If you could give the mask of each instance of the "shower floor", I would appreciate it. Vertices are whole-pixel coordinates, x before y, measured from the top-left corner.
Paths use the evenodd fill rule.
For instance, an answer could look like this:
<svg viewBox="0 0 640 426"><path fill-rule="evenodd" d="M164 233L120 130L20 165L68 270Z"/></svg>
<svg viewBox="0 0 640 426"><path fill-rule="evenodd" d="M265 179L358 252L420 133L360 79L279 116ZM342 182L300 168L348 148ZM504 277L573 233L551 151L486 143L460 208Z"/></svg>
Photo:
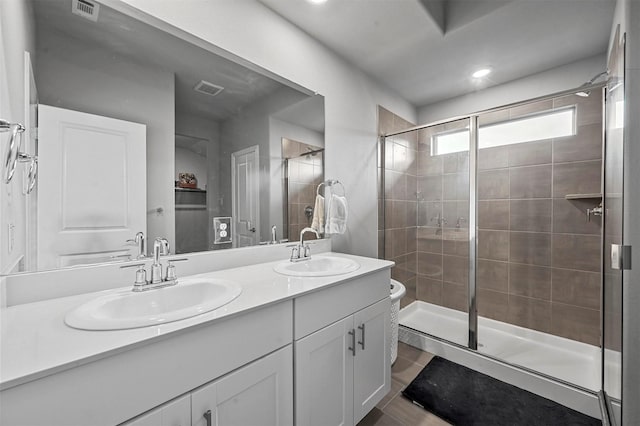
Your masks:
<svg viewBox="0 0 640 426"><path fill-rule="evenodd" d="M600 374L601 352L599 347L544 333L478 316L478 351L515 365L520 366L593 391L600 390ZM468 322L466 313L420 301L414 301L399 312L399 323L403 326L464 346L468 344ZM619 377L614 370L620 367L613 364L606 366L612 373L608 377ZM608 383L608 389L618 389L617 383ZM610 391L609 395L617 399L619 396Z"/></svg>

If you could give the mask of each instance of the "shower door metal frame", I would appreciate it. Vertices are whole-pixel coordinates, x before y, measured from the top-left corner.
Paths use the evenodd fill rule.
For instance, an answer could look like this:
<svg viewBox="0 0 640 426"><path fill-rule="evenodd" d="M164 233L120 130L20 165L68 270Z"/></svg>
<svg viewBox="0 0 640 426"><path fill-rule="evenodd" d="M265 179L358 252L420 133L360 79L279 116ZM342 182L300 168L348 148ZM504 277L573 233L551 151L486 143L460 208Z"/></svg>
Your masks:
<svg viewBox="0 0 640 426"><path fill-rule="evenodd" d="M478 132L478 115L472 115L469 119L469 218L468 222L469 226L468 234L469 246L468 297L468 347L473 350L477 351L478 341L478 322L476 281L477 259L477 186Z"/></svg>

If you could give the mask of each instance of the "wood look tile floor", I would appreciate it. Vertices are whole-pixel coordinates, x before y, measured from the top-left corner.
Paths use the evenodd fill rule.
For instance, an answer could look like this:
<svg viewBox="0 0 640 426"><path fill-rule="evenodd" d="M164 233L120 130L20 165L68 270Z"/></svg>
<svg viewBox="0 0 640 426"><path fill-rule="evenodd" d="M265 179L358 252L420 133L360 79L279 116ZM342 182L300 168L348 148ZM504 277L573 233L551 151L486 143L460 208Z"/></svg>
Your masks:
<svg viewBox="0 0 640 426"><path fill-rule="evenodd" d="M447 426L451 424L433 414L417 406L402 396L401 392L417 375L433 357L431 353L423 352L399 341L397 360L392 367L391 381L391 390L369 414L359 422L357 426Z"/></svg>

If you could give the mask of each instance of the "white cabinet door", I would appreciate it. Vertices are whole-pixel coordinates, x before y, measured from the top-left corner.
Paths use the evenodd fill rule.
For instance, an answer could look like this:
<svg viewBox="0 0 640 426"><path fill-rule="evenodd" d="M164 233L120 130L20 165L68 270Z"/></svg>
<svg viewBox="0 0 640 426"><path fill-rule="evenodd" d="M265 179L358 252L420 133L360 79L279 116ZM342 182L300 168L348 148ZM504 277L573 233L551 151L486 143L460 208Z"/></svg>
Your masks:
<svg viewBox="0 0 640 426"><path fill-rule="evenodd" d="M287 346L224 377L192 393L192 426L276 426L293 424L293 356L291 346ZM211 420L208 424L205 414L209 412Z"/></svg>
<svg viewBox="0 0 640 426"><path fill-rule="evenodd" d="M296 378L296 425L301 426L336 426L340 425L347 426L353 424L353 367L354 359L352 347L354 338L348 333L353 331L353 316L349 316L310 335L300 340L295 342L296 364L295 368Z"/></svg>
<svg viewBox="0 0 640 426"><path fill-rule="evenodd" d="M358 312L354 316L354 323L356 334L356 355L354 359L354 424L358 423L390 390L390 299L387 298Z"/></svg>
<svg viewBox="0 0 640 426"><path fill-rule="evenodd" d="M191 408L190 395L186 395L182 397L161 406L139 417L132 421L125 424L127 426L188 426L191 422Z"/></svg>

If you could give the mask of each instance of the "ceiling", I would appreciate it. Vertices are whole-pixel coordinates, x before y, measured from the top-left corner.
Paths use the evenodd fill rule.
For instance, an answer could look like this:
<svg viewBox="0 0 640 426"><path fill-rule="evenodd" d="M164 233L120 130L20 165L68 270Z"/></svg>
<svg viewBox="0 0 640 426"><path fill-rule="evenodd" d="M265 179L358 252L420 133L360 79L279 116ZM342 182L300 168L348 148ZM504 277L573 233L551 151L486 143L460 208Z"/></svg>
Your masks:
<svg viewBox="0 0 640 426"><path fill-rule="evenodd" d="M96 65L102 61L129 61L175 73L175 108L181 113L221 121L231 117L244 108L278 90L290 90L293 94L298 92L266 76L203 49L142 22L101 5L96 23L73 14L71 0L32 0L36 23L36 43L38 52L65 58L71 55L89 55L96 60ZM225 88L215 97L195 92L193 88L201 79ZM305 99L308 95L300 93L300 99ZM324 121L317 125L323 129Z"/></svg>
<svg viewBox="0 0 640 426"><path fill-rule="evenodd" d="M263 4L294 24L380 83L390 88L415 106L419 107L520 78L606 52L613 19L615 0L330 0L320 5L301 0L260 0ZM471 73L481 67L492 67L493 73L481 80L471 78Z"/></svg>

